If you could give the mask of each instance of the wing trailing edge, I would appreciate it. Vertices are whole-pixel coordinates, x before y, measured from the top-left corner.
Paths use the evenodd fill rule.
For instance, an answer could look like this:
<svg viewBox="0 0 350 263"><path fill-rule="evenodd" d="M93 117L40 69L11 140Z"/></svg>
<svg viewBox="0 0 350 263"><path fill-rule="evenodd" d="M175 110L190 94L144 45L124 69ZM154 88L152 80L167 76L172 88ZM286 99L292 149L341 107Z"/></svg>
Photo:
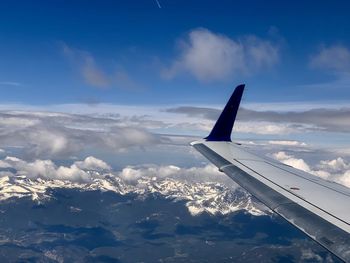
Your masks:
<svg viewBox="0 0 350 263"><path fill-rule="evenodd" d="M231 142L231 134L245 86L240 84L234 91L209 135L203 140L192 142L192 146L233 180L272 210L344 262L350 262L350 213L348 209L350 201L350 189L299 170L285 165L275 160L270 159L251 152L244 147Z"/></svg>

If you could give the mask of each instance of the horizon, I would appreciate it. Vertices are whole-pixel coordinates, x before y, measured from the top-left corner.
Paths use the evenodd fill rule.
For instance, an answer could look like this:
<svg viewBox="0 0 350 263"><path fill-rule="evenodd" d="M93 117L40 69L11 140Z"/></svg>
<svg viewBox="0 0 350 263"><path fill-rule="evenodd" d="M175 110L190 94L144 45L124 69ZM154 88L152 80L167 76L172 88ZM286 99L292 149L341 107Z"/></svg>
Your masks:
<svg viewBox="0 0 350 263"><path fill-rule="evenodd" d="M236 86L244 82L245 89L231 138L247 149L320 178L350 187L350 26L348 1L299 2L263 1L173 1L165 0L119 1L53 0L49 1L1 1L0 9L0 210L3 219L0 223L0 261L27 260L49 262L73 261L94 262L133 262L137 259L147 262L192 260L196 262L215 260L215 252L222 252L218 260L224 262L235 260L254 262L258 257L269 262L338 262L330 253L272 214L270 210L218 170L190 146L190 142L207 136Z"/></svg>

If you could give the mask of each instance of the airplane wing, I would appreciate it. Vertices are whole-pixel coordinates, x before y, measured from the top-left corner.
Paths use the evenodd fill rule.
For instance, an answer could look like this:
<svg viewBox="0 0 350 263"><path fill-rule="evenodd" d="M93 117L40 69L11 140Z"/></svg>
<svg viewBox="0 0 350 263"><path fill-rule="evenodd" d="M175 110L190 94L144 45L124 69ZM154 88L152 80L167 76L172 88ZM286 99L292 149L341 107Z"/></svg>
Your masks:
<svg viewBox="0 0 350 263"><path fill-rule="evenodd" d="M350 189L337 183L325 180L289 166L272 159L255 154L244 147L231 141L231 134L245 85L241 85L236 88L208 137L199 141L192 142L191 145L228 176L276 213L303 232L343 261L350 262Z"/></svg>

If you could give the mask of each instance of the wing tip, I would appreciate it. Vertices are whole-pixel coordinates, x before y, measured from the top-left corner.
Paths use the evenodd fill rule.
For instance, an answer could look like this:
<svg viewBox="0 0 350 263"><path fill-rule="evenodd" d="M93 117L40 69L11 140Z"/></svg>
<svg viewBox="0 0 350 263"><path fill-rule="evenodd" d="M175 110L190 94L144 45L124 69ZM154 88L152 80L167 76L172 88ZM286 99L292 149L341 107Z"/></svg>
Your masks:
<svg viewBox="0 0 350 263"><path fill-rule="evenodd" d="M205 139L208 141L231 141L231 135L233 127L237 114L241 99L245 88L245 84L239 84L235 89L218 119L209 135Z"/></svg>

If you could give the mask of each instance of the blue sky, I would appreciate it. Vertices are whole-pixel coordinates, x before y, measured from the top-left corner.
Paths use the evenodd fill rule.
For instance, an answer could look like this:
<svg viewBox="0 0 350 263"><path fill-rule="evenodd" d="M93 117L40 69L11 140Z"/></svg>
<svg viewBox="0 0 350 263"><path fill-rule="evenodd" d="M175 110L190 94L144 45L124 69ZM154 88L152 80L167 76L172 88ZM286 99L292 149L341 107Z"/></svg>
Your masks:
<svg viewBox="0 0 350 263"><path fill-rule="evenodd" d="M117 176L125 174L129 177L152 176L167 177L172 170L190 179L194 173L198 178L209 173L216 180L216 169L190 147L189 142L205 137L209 133L223 106L236 85L243 83L247 84L232 136L233 140L257 152L320 177L350 186L350 34L349 3L340 1L305 1L301 2L271 1L182 1L157 0L137 1L1 1L0 9L0 166L10 170L0 171L0 177L26 175L32 178L85 181L104 177L99 173L86 173L87 167L106 167Z"/></svg>
<svg viewBox="0 0 350 263"><path fill-rule="evenodd" d="M349 3L345 1L306 1L302 3L273 1L213 1L173 1L159 0L161 9L154 0L141 1L2 1L0 11L0 87L2 91L1 103L13 102L38 105L69 103L91 103L104 102L129 105L146 104L154 105L169 104L221 104L236 84L247 83L246 102L327 101L334 103L340 100L348 101L350 97L350 64L348 60L350 56L350 21L348 17ZM199 56L214 53L206 57Z"/></svg>
<svg viewBox="0 0 350 263"><path fill-rule="evenodd" d="M204 137L209 133L225 102L238 84L245 83L246 88L232 135L233 140L254 151L315 175L350 187L350 1L249 1L138 0L110 1L74 0L8 1L2 0L0 6L0 177L5 186L0 192L4 196L18 196L20 191L9 183L25 176L41 189L42 180L63 180L58 185L62 186L69 182L99 184L98 180L113 177L143 186L142 178L181 178L189 182L228 182L229 178L219 176L216 168L190 146L190 142ZM110 188L101 183L103 191Z"/></svg>

